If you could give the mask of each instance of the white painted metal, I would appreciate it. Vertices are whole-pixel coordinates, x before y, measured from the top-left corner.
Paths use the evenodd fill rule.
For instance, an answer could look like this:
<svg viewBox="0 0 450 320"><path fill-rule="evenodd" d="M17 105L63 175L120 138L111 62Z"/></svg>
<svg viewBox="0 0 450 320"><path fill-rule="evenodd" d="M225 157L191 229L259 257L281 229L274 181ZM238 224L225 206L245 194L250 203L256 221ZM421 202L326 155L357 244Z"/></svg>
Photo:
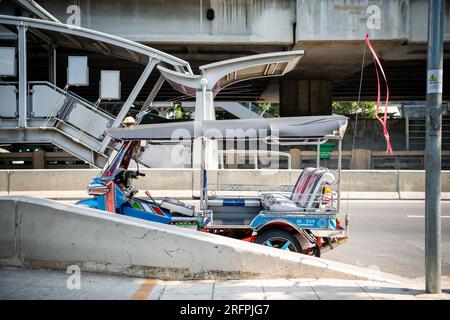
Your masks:
<svg viewBox="0 0 450 320"><path fill-rule="evenodd" d="M14 47L0 47L0 76L15 76L16 74L16 63L15 54L16 48Z"/></svg>
<svg viewBox="0 0 450 320"><path fill-rule="evenodd" d="M183 60L171 55L147 46L122 38L93 30L66 24L29 18L4 15L0 15L0 24L13 25L53 31L59 33L62 35L78 37L85 39L89 39L90 42L95 41L99 41L111 45L130 50L148 57L148 59L155 58L168 64L185 68L187 72L192 72L188 63Z"/></svg>
<svg viewBox="0 0 450 320"><path fill-rule="evenodd" d="M86 56L68 56L67 79L67 83L72 86L89 86L89 78L88 57Z"/></svg>
<svg viewBox="0 0 450 320"><path fill-rule="evenodd" d="M122 122L138 95L145 83L153 69L160 61L155 59L150 59L144 70L141 75L127 99L122 107L121 111L119 113L111 126L112 127L118 127ZM108 145L111 140L109 136L106 136L102 143L101 147L99 152L103 153L106 149Z"/></svg>
<svg viewBox="0 0 450 320"><path fill-rule="evenodd" d="M45 118L61 109L66 100L66 96L61 96L61 92L60 92L48 85L44 84L37 85L33 85L32 88L33 91L31 97L31 111L33 117Z"/></svg>
<svg viewBox="0 0 450 320"><path fill-rule="evenodd" d="M100 91L100 99L105 100L120 100L121 96L121 91L120 70L101 70Z"/></svg>
<svg viewBox="0 0 450 320"><path fill-rule="evenodd" d="M1 84L0 87L0 99L1 103L0 112L0 117L11 118L15 118L17 115L17 106L16 93L17 89L16 86L7 84Z"/></svg>
<svg viewBox="0 0 450 320"><path fill-rule="evenodd" d="M26 127L27 107L27 57L26 34L26 27L22 25L18 25L18 42L19 70L18 77L19 81L18 86L18 117L19 115L18 123L18 127L22 128Z"/></svg>

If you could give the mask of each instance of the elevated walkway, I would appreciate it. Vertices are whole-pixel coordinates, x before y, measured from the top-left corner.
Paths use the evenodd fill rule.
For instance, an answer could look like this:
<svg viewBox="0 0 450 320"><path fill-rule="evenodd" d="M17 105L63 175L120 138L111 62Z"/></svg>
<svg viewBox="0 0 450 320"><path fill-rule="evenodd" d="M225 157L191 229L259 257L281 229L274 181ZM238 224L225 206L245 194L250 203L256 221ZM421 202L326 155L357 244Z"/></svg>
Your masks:
<svg viewBox="0 0 450 320"><path fill-rule="evenodd" d="M17 37L17 45L2 44L0 76L5 76L9 79L17 79L16 82L0 82L0 100L2 104L0 111L0 143L51 143L93 165L102 168L106 163L111 153L116 147L107 135L105 129L119 126L132 106L155 66L162 62L169 68L188 74L192 73L188 63L171 55L132 41L96 31L55 22L29 18L0 15L0 25ZM145 67L117 115L110 115L99 107L102 100L121 100L120 85L120 70L114 70L119 76L113 80L105 78L103 84L108 90L100 90L99 97L95 103L86 100L70 91L71 86L89 86L89 65L86 56L82 56L83 52L94 52L120 59L132 61ZM47 47L49 56L49 74L53 75L52 83L45 81L28 81L27 58L30 44ZM56 85L56 48L73 49L77 50L75 56L69 56L67 64L67 81L63 89ZM159 81L146 102L151 103L161 85ZM112 70L100 70L101 81L104 73ZM71 59L83 62L80 64L70 63ZM14 58L17 49L18 59Z"/></svg>

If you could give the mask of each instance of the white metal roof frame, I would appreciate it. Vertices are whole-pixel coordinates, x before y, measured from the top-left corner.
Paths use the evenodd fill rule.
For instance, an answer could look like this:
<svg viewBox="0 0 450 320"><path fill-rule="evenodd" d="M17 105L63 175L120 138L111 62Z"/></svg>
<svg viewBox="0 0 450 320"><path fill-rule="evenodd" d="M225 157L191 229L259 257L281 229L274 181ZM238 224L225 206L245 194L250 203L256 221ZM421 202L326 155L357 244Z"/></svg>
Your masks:
<svg viewBox="0 0 450 320"><path fill-rule="evenodd" d="M202 75L185 74L160 66L157 67L158 69L173 87L182 93L189 95L194 96L196 91L202 89L206 82L206 90L211 90L217 93L224 88L235 83L252 79L277 76L281 76L292 70L298 63L304 54L303 50L296 51L291 51L267 53L226 60L205 65L199 67ZM207 80L202 83L202 78Z"/></svg>
<svg viewBox="0 0 450 320"><path fill-rule="evenodd" d="M57 18L52 15L41 6L39 4L32 0L14 0L17 4L24 8L28 11L42 19L56 22L60 23L60 22Z"/></svg>
<svg viewBox="0 0 450 320"><path fill-rule="evenodd" d="M148 61L142 62L145 63L152 59L162 61L175 67L184 67L188 73L192 74L192 71L188 62L176 57L145 45L119 37L112 35L89 29L57 22L47 21L39 19L35 19L26 17L20 17L4 15L0 15L0 24L7 25L23 26L29 28L38 30L34 33L38 36L45 38L45 34L40 33L39 30L46 30L56 32L65 36L70 41L76 44L80 42L78 38L84 38L88 40L118 47L136 53L143 55L148 57ZM136 60L135 55L129 52L131 60ZM54 39L46 39L50 41Z"/></svg>

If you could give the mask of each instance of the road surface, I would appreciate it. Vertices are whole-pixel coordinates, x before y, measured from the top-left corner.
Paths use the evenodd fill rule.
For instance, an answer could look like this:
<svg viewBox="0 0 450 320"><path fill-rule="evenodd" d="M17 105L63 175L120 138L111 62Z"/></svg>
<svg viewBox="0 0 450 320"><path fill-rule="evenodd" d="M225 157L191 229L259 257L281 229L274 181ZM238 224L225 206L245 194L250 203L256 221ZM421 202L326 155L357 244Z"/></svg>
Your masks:
<svg viewBox="0 0 450 320"><path fill-rule="evenodd" d="M410 278L424 277L424 232L425 228L424 209L424 201L358 201L354 200L348 202L348 211L350 215L350 235L349 242L325 254L324 257L334 260L364 267L368 267ZM450 202L442 202L442 275L450 275ZM343 200L341 207L344 211L347 207L347 201Z"/></svg>

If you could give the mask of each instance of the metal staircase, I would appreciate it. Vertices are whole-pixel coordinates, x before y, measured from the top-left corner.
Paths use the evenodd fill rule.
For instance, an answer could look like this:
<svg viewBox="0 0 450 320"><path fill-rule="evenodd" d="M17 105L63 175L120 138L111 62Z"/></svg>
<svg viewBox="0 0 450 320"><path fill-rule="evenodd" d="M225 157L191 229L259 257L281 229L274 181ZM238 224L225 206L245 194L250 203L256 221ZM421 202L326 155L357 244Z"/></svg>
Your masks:
<svg viewBox="0 0 450 320"><path fill-rule="evenodd" d="M102 144L106 137L106 129L113 124L115 117L100 109L90 102L69 91L61 89L48 82L28 82L28 91L29 110L27 116L27 128L21 128L17 127L18 119L16 94L17 88L17 83L0 83L0 100L8 102L0 110L0 132L2 143L37 143L50 142L64 150L97 167L104 167L112 150L108 148L102 151Z"/></svg>
<svg viewBox="0 0 450 320"><path fill-rule="evenodd" d="M17 38L15 45L2 43L2 62L0 66L0 77L6 76L18 82L0 82L0 143L52 143L79 158L97 167L103 168L115 146L105 131L106 128L120 126L155 67L162 61L167 67L192 76L192 70L187 62L174 56L136 42L97 31L56 22L0 14L0 26ZM120 100L120 70L104 70L100 69L99 97L95 105L68 91L69 85L82 86L89 86L89 56L93 53L107 55L114 58L144 65L143 70L116 116L113 116L98 108L101 100ZM44 45L47 50L49 57L48 71L51 79L55 82L57 66L56 59L62 47L69 52L76 49L76 56L67 56L67 84L63 90L48 82L39 82L27 81L31 72L28 68L28 53L32 47ZM158 80L146 100L146 107L152 102L163 82ZM80 48L84 55L80 56ZM111 71L116 75L111 77Z"/></svg>

